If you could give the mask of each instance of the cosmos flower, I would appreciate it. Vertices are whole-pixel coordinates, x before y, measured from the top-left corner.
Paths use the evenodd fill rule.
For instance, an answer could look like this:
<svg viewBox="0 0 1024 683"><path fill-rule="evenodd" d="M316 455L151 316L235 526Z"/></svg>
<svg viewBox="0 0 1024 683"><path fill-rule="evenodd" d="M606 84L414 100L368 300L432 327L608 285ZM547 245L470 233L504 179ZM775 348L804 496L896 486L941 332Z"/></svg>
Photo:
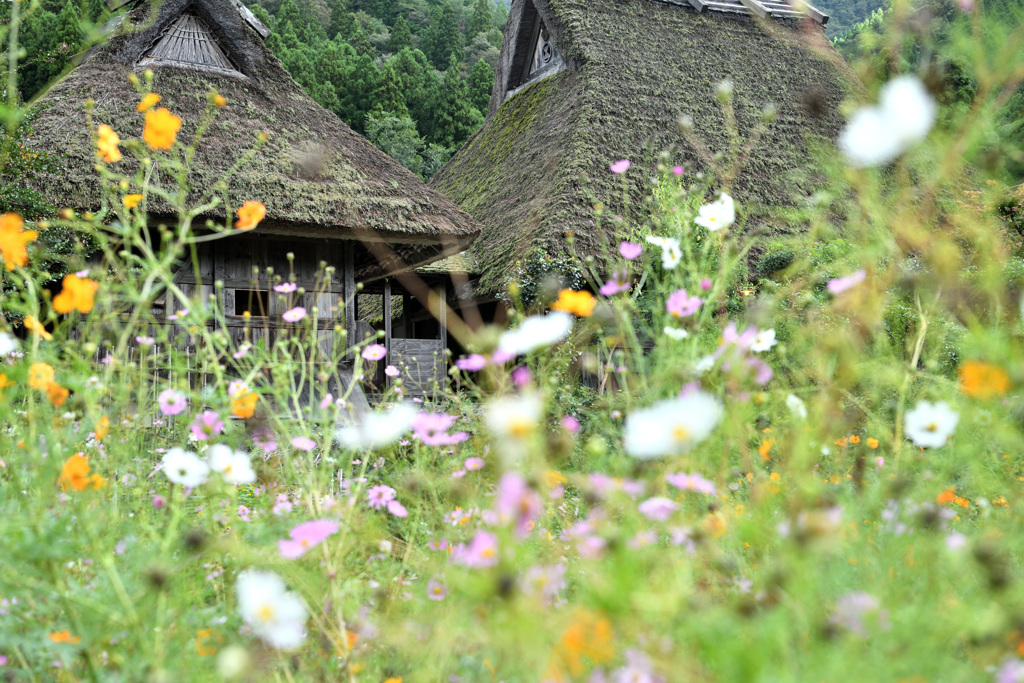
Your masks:
<svg viewBox="0 0 1024 683"><path fill-rule="evenodd" d="M384 371L385 375L392 378L397 377L401 374L398 368L393 365L387 365Z"/></svg>
<svg viewBox="0 0 1024 683"><path fill-rule="evenodd" d="M685 453L708 437L721 419L724 410L718 400L703 391L696 391L684 397L662 401L649 408L635 411L627 416L624 427L624 448L630 456L640 459L651 459L667 455Z"/></svg>
<svg viewBox="0 0 1024 683"><path fill-rule="evenodd" d="M94 304L94 296L99 286L99 282L86 278L80 278L74 274L68 274L63 279L61 292L53 298L52 303L55 311L62 314L67 314L74 310L84 313L90 312Z"/></svg>
<svg viewBox="0 0 1024 683"><path fill-rule="evenodd" d="M662 252L662 265L665 270L672 270L680 263L682 256L682 252L680 243L678 239L649 235L645 239L650 243L661 248Z"/></svg>
<svg viewBox="0 0 1024 683"><path fill-rule="evenodd" d="M716 487L712 482L706 479L698 473L684 474L686 473L679 473L675 474L668 474L665 478L667 483L683 491L690 491L710 495L716 495Z"/></svg>
<svg viewBox="0 0 1024 683"><path fill-rule="evenodd" d="M60 486L64 490L82 491L87 488L98 489L104 486L106 482L99 474L89 474L90 466L86 457L81 452L69 457L63 465L59 479Z"/></svg>
<svg viewBox="0 0 1024 683"><path fill-rule="evenodd" d="M731 226L735 220L735 209L733 197L723 192L715 202L701 206L698 211L698 216L693 221L698 225L714 232Z"/></svg>
<svg viewBox="0 0 1024 683"><path fill-rule="evenodd" d="M273 287L274 291L278 293L291 293L297 291L297 284L292 282L287 282L278 284Z"/></svg>
<svg viewBox="0 0 1024 683"><path fill-rule="evenodd" d="M446 433L455 422L456 417L445 413L419 413L412 421L413 436L426 445L433 446L443 446L452 445L466 440L470 436L465 432Z"/></svg>
<svg viewBox="0 0 1024 683"><path fill-rule="evenodd" d="M532 316L528 317L514 329L504 332L499 341L499 350L513 356L530 353L535 350L551 346L564 339L572 329L573 317L567 313L559 311L555 311L542 316Z"/></svg>
<svg viewBox="0 0 1024 683"><path fill-rule="evenodd" d="M559 298L551 306L552 310L571 313L579 317L587 317L591 316L596 305L597 301L593 295L585 291L576 291L569 289L562 289L559 293Z"/></svg>
<svg viewBox="0 0 1024 683"><path fill-rule="evenodd" d="M0 331L0 358L8 356L19 349L19 343L17 338L5 331Z"/></svg>
<svg viewBox="0 0 1024 683"><path fill-rule="evenodd" d="M674 340L682 340L688 338L689 334L687 330L669 326L665 326L663 331L666 336Z"/></svg>
<svg viewBox="0 0 1024 683"><path fill-rule="evenodd" d="M806 419L808 414L806 406L802 400L793 394L789 394L786 398L785 403L793 415L801 419Z"/></svg>
<svg viewBox="0 0 1024 683"><path fill-rule="evenodd" d="M311 438L304 436L295 436L290 441L291 445L297 450L307 452L314 450L316 446L316 442Z"/></svg>
<svg viewBox="0 0 1024 683"><path fill-rule="evenodd" d="M24 267L28 261L27 243L37 240L38 232L34 230L24 230L24 221L18 213L5 213L0 218L0 254L8 271L12 271L16 267Z"/></svg>
<svg viewBox="0 0 1024 683"><path fill-rule="evenodd" d="M640 256L643 250L641 245L626 241L622 241L619 246L619 252L622 257L627 260L633 260Z"/></svg>
<svg viewBox="0 0 1024 683"><path fill-rule="evenodd" d="M297 595L287 590L283 581L276 573L249 569L240 573L236 585L238 608L243 619L256 635L273 648L281 650L294 650L304 642L307 613L304 603Z"/></svg>
<svg viewBox="0 0 1024 683"><path fill-rule="evenodd" d="M451 560L454 564L459 564L473 568L484 568L496 565L499 559L497 537L492 533L482 530L477 532L468 545L462 544L452 549Z"/></svg>
<svg viewBox="0 0 1024 683"><path fill-rule="evenodd" d="M402 403L380 412L370 412L360 415L354 422L339 427L335 433L335 440L344 447L355 450L370 450L383 447L396 441L411 428L413 420L419 411L411 405Z"/></svg>
<svg viewBox="0 0 1024 683"><path fill-rule="evenodd" d="M137 112L142 113L147 111L153 107L161 101L162 97L158 94L150 92L144 96L137 106Z"/></svg>
<svg viewBox="0 0 1024 683"><path fill-rule="evenodd" d="M119 136L108 124L100 124L97 129L97 152L100 159L106 163L115 163L121 160L122 155L118 147L120 140Z"/></svg>
<svg viewBox="0 0 1024 683"><path fill-rule="evenodd" d="M937 448L945 445L954 432L959 420L959 414L943 401L932 403L923 400L918 402L914 409L906 413L904 421L904 430L908 438L917 446L927 448Z"/></svg>
<svg viewBox="0 0 1024 683"><path fill-rule="evenodd" d="M842 277L830 279L827 285L827 289L831 294L836 295L840 294L848 290L864 281L866 277L866 269L859 269L853 273Z"/></svg>
<svg viewBox="0 0 1024 683"><path fill-rule="evenodd" d="M624 159L615 162L610 165L610 171L614 174L621 174L626 172L630 167L632 163L628 160Z"/></svg>
<svg viewBox="0 0 1024 683"><path fill-rule="evenodd" d="M766 330L760 330L759 329L749 349L754 352L762 352L770 349L777 344L775 330L773 328Z"/></svg>
<svg viewBox="0 0 1024 683"><path fill-rule="evenodd" d="M613 274L612 278L606 281L598 291L603 296L610 297L620 293L627 292L632 287L632 283L628 281L628 274L625 270Z"/></svg>
<svg viewBox="0 0 1024 683"><path fill-rule="evenodd" d="M891 80L880 90L878 106L863 106L855 112L839 136L838 145L847 162L854 168L864 168L882 165L890 162L927 136L936 119L938 107L934 97L929 93L921 80L914 76L904 75Z"/></svg>
<svg viewBox="0 0 1024 683"><path fill-rule="evenodd" d="M670 499L663 497L652 497L639 504L638 508L639 512L649 519L656 521L666 521L680 506Z"/></svg>
<svg viewBox="0 0 1024 683"><path fill-rule="evenodd" d="M266 207L261 201L247 200L236 210L237 218L234 227L240 230L252 230L266 217ZM275 286L275 291L278 291Z"/></svg>
<svg viewBox="0 0 1024 683"><path fill-rule="evenodd" d="M367 493L368 501L368 505L374 509L380 509L384 507L391 501L395 499L396 495L396 491L392 487L385 485L378 485L369 489Z"/></svg>
<svg viewBox="0 0 1024 683"><path fill-rule="evenodd" d="M443 600L448 595L448 588L442 581L436 578L432 578L427 585L427 597L432 600L439 601Z"/></svg>
<svg viewBox="0 0 1024 683"><path fill-rule="evenodd" d="M696 296L689 296L685 289L680 289L670 295L666 302L666 310L673 316L678 318L689 317L698 311L703 302L702 299Z"/></svg>
<svg viewBox="0 0 1024 683"><path fill-rule="evenodd" d="M191 432L195 439L202 441L209 440L218 435L224 430L224 424L220 417L216 412L209 410L205 410L195 418L191 426Z"/></svg>
<svg viewBox="0 0 1024 683"><path fill-rule="evenodd" d="M207 480L210 470L210 466L194 453L185 450L179 447L175 447L168 450L162 459L161 468L169 480L177 484L190 488L195 488L203 484Z"/></svg>
<svg viewBox="0 0 1024 683"><path fill-rule="evenodd" d="M364 348L361 354L362 358L366 360L375 362L383 359L387 355L387 351L386 347L380 344L371 344Z"/></svg>
<svg viewBox="0 0 1024 683"><path fill-rule="evenodd" d="M219 473L228 484L247 484L256 482L256 474L252 467L249 455L242 451L238 451L225 444L216 444L211 446L207 452L209 466L212 471Z"/></svg>
<svg viewBox="0 0 1024 683"><path fill-rule="evenodd" d="M298 322L307 316L307 312L305 308L301 306L297 306L286 311L282 315L282 319L287 322L292 323Z"/></svg>
<svg viewBox="0 0 1024 683"><path fill-rule="evenodd" d="M164 107L146 111L143 135L143 139L151 149L170 150L174 143L183 121Z"/></svg>
<svg viewBox="0 0 1024 683"><path fill-rule="evenodd" d="M280 554L287 559L294 559L300 557L314 547L318 545L338 530L339 526L336 522L329 520L313 520L298 525L292 528L289 533L290 539L278 541Z"/></svg>
<svg viewBox="0 0 1024 683"><path fill-rule="evenodd" d="M517 472L511 470L503 475L498 484L494 509L500 524L514 524L517 535L526 536L532 528L543 507L542 500L538 493L530 487L523 476Z"/></svg>
<svg viewBox="0 0 1024 683"><path fill-rule="evenodd" d="M469 471L473 471L478 470L484 468L485 462L482 458L476 457L470 457L465 460L464 465L465 469Z"/></svg>
<svg viewBox="0 0 1024 683"><path fill-rule="evenodd" d="M485 423L496 439L496 446L510 457L517 458L522 455L524 448L540 425L543 407L539 397L532 393L495 399L485 407Z"/></svg>

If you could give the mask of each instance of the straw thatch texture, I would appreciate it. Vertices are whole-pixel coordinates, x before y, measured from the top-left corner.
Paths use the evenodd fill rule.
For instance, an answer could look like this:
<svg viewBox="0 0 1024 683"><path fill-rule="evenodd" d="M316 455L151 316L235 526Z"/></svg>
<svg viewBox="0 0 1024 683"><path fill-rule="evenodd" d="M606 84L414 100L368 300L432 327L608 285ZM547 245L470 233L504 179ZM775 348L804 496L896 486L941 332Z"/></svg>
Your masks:
<svg viewBox="0 0 1024 683"><path fill-rule="evenodd" d="M43 178L40 189L55 205L91 209L99 204L97 157L86 126L85 99L95 100L94 123L108 123L125 139L142 135L143 116L134 110L139 97L128 81L128 74L145 70L139 63L185 9L202 20L239 73L203 69L200 65L155 67L154 91L163 96L161 104L184 119L179 140L189 141L204 110L209 92L215 88L229 101L204 137L191 168L192 187L207 190L254 143L257 132L268 131L272 138L253 161L231 180L228 194L234 208L247 199L258 199L267 205L267 217L257 230L269 233L386 242L407 265L417 266L458 252L470 244L480 230L467 215L312 100L296 84L229 0L164 0L156 18L148 17L151 5L142 2L132 9L115 36L86 55L81 64L53 87L40 102L43 107L32 145L65 155L66 171ZM382 267L357 264L362 278L382 273ZM167 184L171 180L157 166L153 181ZM134 168L128 154L115 167Z"/></svg>
<svg viewBox="0 0 1024 683"><path fill-rule="evenodd" d="M806 138L834 140L843 122L837 108L845 96L846 66L826 42L820 25L772 20L763 24L751 18L713 13L700 14L689 8L640 0L514 0L486 123L433 179L431 186L444 192L485 227L472 251L481 265L483 290L500 289L512 262L540 246L555 254L565 252L565 232L574 231L578 251L591 254L598 249L593 203L600 200L613 213L621 213L622 179L609 173L609 163L625 158L640 162L652 152L676 147L675 162L689 161L691 170L705 170L697 154L688 146L675 125L681 114L693 117L698 135L715 151L728 150L724 118L713 93L716 83L731 78L741 135L749 135L769 102L779 107L778 118L732 188L738 200L768 205L791 205L817 188ZM517 29L532 24L534 12L546 23L567 69L533 84L505 101L506 92L516 87L524 32ZM635 209L649 179L641 163L627 174Z"/></svg>

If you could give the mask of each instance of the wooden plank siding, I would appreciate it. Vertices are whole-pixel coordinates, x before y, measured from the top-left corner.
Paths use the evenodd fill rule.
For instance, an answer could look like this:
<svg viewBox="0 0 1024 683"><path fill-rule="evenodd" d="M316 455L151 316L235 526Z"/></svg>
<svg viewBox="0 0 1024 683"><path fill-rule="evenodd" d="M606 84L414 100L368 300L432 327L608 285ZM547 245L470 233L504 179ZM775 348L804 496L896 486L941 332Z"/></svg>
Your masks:
<svg viewBox="0 0 1024 683"><path fill-rule="evenodd" d="M446 380L446 364L441 340L411 339L392 338L391 356L393 364L402 371L401 377L408 396L434 396L438 387L443 387Z"/></svg>

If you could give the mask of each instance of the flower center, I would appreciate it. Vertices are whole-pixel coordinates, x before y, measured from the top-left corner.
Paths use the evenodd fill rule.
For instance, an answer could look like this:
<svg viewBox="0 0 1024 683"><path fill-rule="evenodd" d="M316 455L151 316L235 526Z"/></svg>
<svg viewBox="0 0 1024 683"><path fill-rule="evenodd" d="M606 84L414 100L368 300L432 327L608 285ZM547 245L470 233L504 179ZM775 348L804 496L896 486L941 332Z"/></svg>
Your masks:
<svg viewBox="0 0 1024 683"><path fill-rule="evenodd" d="M936 432L938 428L938 424L934 422L930 422L926 427L926 431L931 432Z"/></svg>
<svg viewBox="0 0 1024 683"><path fill-rule="evenodd" d="M509 430L512 435L521 438L529 434L532 425L529 421L520 418L511 421Z"/></svg>
<svg viewBox="0 0 1024 683"><path fill-rule="evenodd" d="M680 425L675 427L672 433L674 438L677 443L685 441L690 437L690 432L684 427Z"/></svg>
<svg viewBox="0 0 1024 683"><path fill-rule="evenodd" d="M258 617L261 621L266 622L272 621L275 615L275 611L272 605L264 604L258 611Z"/></svg>

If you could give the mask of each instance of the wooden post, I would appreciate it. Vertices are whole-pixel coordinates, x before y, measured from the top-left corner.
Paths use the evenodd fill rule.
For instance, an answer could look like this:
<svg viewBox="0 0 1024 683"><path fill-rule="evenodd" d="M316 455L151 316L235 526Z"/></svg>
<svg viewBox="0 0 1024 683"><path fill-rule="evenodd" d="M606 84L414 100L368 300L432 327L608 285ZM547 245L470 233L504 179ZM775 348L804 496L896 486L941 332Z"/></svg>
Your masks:
<svg viewBox="0 0 1024 683"><path fill-rule="evenodd" d="M407 293L403 293L403 307L402 318L403 322L404 338L409 339L413 339L412 326L410 311L411 298Z"/></svg>
<svg viewBox="0 0 1024 683"><path fill-rule="evenodd" d="M441 352L443 354L447 347L447 280L442 280L440 290L440 300L439 323L440 330ZM443 357L441 362L444 362Z"/></svg>
<svg viewBox="0 0 1024 683"><path fill-rule="evenodd" d="M352 347L356 342L356 293L354 275L354 251L352 243L346 242L344 247L343 282L344 311L346 336L346 348ZM351 354L347 354L345 359L352 359Z"/></svg>
<svg viewBox="0 0 1024 683"><path fill-rule="evenodd" d="M387 349L389 360L393 362L392 333L391 282L390 279L385 279L384 284L383 304L384 332L385 330L384 344ZM385 386L390 388L392 378L385 374Z"/></svg>

